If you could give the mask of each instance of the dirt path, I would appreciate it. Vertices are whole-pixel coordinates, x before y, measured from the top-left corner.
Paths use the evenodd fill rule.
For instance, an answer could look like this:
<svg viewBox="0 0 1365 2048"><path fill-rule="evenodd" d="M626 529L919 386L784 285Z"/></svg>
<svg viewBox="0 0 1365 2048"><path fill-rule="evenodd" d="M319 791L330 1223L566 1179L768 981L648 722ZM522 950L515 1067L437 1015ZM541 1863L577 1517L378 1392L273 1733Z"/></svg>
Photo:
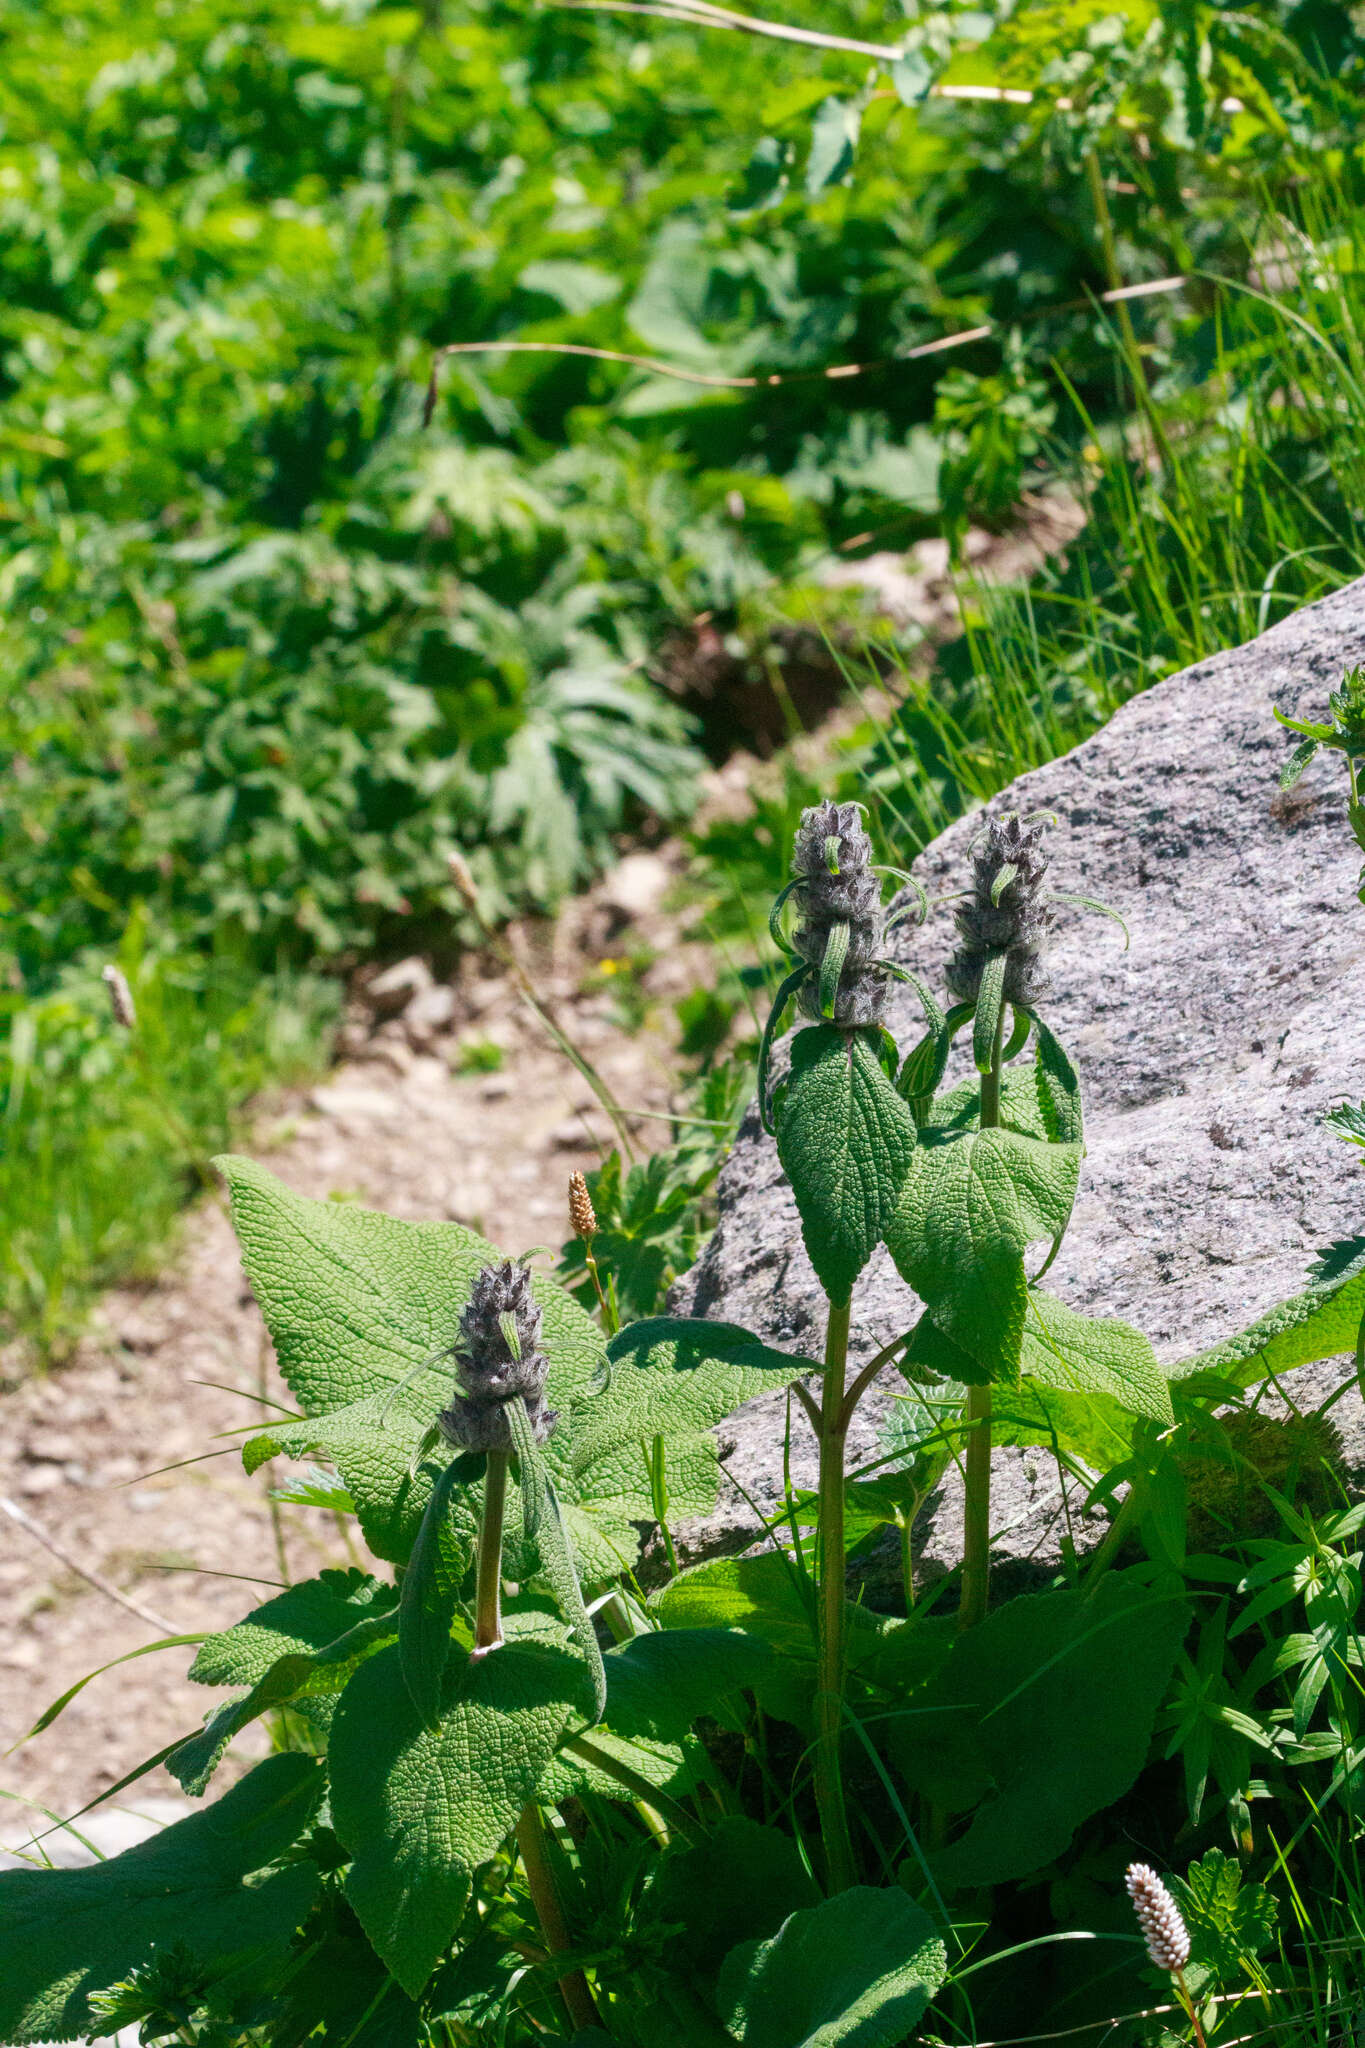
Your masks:
<svg viewBox="0 0 1365 2048"><path fill-rule="evenodd" d="M222 1629L282 1579L263 1478L246 1479L231 1447L262 1412L254 1394L282 1395L226 1216L206 1203L187 1222L178 1259L155 1286L112 1292L74 1362L5 1396L0 1493L167 1628L163 1631L90 1586L6 1516L0 1516L0 1748L16 1742L57 1695L93 1668L167 1634ZM433 984L419 963L377 981L342 1035L351 1056L309 1094L284 1103L258 1127L251 1149L295 1189L316 1196L343 1193L405 1217L450 1217L481 1229L510 1252L566 1238L565 1192L569 1171L596 1163L610 1130L587 1085L547 1040L504 974L467 971L451 988ZM554 1001L559 1020L630 1111L669 1108L671 999L700 975L702 954L681 946L660 902L674 875L659 855L632 855L606 884L573 906L535 962L536 985ZM0 1762L2 1789L69 1815L201 1718L219 1694L188 1683L189 1647L143 1656L93 1681L50 1729ZM280 1509L289 1576L297 1578L349 1557L335 1526L312 1509ZM600 962L646 949L660 958L629 986L628 1016ZM158 1769L125 1797L145 1800L178 1788ZM0 1818L0 1839L16 1840L33 1816L13 1807ZM644 1119L635 1126L640 1151L659 1141L666 1124Z"/></svg>

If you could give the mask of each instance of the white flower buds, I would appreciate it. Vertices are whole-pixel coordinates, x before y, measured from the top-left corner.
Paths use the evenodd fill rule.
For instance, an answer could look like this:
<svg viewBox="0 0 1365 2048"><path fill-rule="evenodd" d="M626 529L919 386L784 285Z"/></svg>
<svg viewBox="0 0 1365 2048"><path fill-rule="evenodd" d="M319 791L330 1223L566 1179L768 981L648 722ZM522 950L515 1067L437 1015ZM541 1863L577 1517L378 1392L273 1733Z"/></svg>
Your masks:
<svg viewBox="0 0 1365 2048"><path fill-rule="evenodd" d="M1135 1863L1128 1868L1125 1882L1151 1961L1156 1968L1173 1973L1181 1972L1190 1958L1190 1937L1174 1900L1154 1871L1148 1865Z"/></svg>

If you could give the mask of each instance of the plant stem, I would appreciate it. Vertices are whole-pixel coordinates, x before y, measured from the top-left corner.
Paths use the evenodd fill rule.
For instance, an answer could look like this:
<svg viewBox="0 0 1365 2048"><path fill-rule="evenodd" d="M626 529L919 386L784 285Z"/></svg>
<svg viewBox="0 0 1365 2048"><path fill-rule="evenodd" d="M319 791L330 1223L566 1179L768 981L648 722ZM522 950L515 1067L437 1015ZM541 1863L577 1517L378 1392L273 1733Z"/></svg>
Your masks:
<svg viewBox="0 0 1365 2048"><path fill-rule="evenodd" d="M979 1623L986 1613L989 1591L992 1388L989 1384L969 1386L966 1413L968 1432L965 1468L964 1530L962 1590L957 1626L964 1630ZM999 1127L1002 1060L1002 1038L1005 1004L1001 1002L989 1067L981 1074L979 1124L981 1130Z"/></svg>
<svg viewBox="0 0 1365 2048"><path fill-rule="evenodd" d="M986 1614L989 1586L991 1442L992 1390L989 1383L968 1388L967 1417L969 1428L965 1467L964 1544L961 1600L958 1619L960 1630L975 1626Z"/></svg>
<svg viewBox="0 0 1365 2048"><path fill-rule="evenodd" d="M572 1946L547 1848L544 1827L538 1807L533 1802L525 1808L518 1824L516 1838L523 1869L548 1950L553 1955L566 1954ZM583 1973L575 1969L556 1979L574 2029L596 2027L599 2017L591 1991Z"/></svg>
<svg viewBox="0 0 1365 2048"><path fill-rule="evenodd" d="M1172 1974L1191 2023L1197 2048L1207 2048L1206 2039L1182 1970L1177 1968Z"/></svg>
<svg viewBox="0 0 1365 2048"><path fill-rule="evenodd" d="M846 1577L844 1514L845 1510L845 1378L851 1302L830 1302L827 1325L821 1415L819 1500L820 1576L816 1719L815 1789L830 1892L845 1890L855 1882L854 1862L845 1806L840 1753L844 1686Z"/></svg>
<svg viewBox="0 0 1365 2048"><path fill-rule="evenodd" d="M476 1578L475 1655L486 1653L502 1644L500 1596L503 1523L510 1452L490 1450L487 1454L483 1505L479 1537Z"/></svg>

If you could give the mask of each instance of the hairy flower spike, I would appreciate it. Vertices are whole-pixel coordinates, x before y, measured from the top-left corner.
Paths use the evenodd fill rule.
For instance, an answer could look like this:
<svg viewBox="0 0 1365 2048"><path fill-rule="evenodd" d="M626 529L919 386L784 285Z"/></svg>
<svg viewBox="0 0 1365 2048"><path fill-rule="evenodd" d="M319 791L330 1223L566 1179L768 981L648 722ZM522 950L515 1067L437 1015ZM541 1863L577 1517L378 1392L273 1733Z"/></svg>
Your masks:
<svg viewBox="0 0 1365 2048"><path fill-rule="evenodd" d="M578 1170L570 1175L568 1201L570 1224L576 1236L587 1245L596 1234L598 1226L595 1212L584 1175Z"/></svg>
<svg viewBox="0 0 1365 2048"><path fill-rule="evenodd" d="M804 1014L818 1021L829 1016L828 989L822 990L820 972L830 957L831 934L844 926L848 940L840 958L841 939L835 938L837 985L832 997L833 1023L851 1030L881 1024L887 996L887 976L878 963L884 937L880 882L872 869L872 847L856 803L824 803L804 810L793 853L793 873L799 880L799 917L791 939L795 955L817 971L801 991L800 1004Z"/></svg>
<svg viewBox="0 0 1365 2048"><path fill-rule="evenodd" d="M1148 1866L1136 1863L1128 1867L1125 1883L1151 1960L1155 1968L1175 1974L1182 1971L1190 1956L1190 1937L1174 1900L1154 1871Z"/></svg>
<svg viewBox="0 0 1365 2048"><path fill-rule="evenodd" d="M540 1348L542 1315L532 1295L530 1274L511 1261L483 1268L476 1277L453 1350L459 1392L438 1420L443 1436L454 1446L465 1451L508 1450L511 1439L504 1407L513 1399L523 1399L537 1442L546 1440L558 1417L544 1405L544 1393L549 1361Z"/></svg>
<svg viewBox="0 0 1365 2048"><path fill-rule="evenodd" d="M136 1010L130 986L122 971L111 963L102 969L101 977L108 989L111 1011L115 1024L125 1030L134 1030L137 1022Z"/></svg>
<svg viewBox="0 0 1365 2048"><path fill-rule="evenodd" d="M1041 952L1054 919L1049 900L1042 893L1049 860L1043 849L1044 823L1027 821L1008 811L987 819L976 841L970 902L956 913L960 945L948 968L948 984L956 998L967 1003L977 999L986 958L1002 952L1006 955L1004 999L1015 1004L1031 1006L1050 984Z"/></svg>

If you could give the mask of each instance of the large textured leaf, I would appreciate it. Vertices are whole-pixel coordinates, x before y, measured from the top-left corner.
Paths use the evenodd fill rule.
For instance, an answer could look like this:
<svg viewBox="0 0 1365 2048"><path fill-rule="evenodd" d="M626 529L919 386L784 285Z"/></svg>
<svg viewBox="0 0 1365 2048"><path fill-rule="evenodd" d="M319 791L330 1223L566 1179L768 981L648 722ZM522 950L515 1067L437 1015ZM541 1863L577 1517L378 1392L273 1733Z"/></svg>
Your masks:
<svg viewBox="0 0 1365 2048"><path fill-rule="evenodd" d="M776 1652L761 1638L732 1629L704 1628L641 1634L609 1651L605 1659L607 1683L606 1724L620 1734L668 1741L683 1736L700 1714L714 1712L718 1704L736 1693L758 1687L772 1671Z"/></svg>
<svg viewBox="0 0 1365 2048"><path fill-rule="evenodd" d="M402 1221L354 1205L314 1201L296 1194L254 1161L228 1156L216 1162L228 1183L246 1270L262 1308L287 1383L307 1412L308 1421L273 1425L244 1447L248 1470L278 1453L298 1457L320 1452L332 1458L355 1502L367 1542L377 1555L405 1563L441 1466L426 1462L412 1472L413 1450L451 1393L451 1367L433 1360L450 1345L476 1272L501 1256L484 1239L453 1223ZM550 1404L563 1411L589 1391L600 1367L603 1341L594 1323L563 1289L537 1275L532 1289L542 1312ZM608 1542L584 1563L590 1577L611 1576L619 1569L618 1546L637 1554L628 1516L604 1503L600 1516ZM568 1431L561 1429L545 1448L546 1461L565 1502L590 1500L573 1483ZM452 1503L450 1530L473 1543L477 1494Z"/></svg>
<svg viewBox="0 0 1365 2048"><path fill-rule="evenodd" d="M608 1343L612 1377L605 1391L581 1404L574 1415L574 1464L581 1472L612 1451L649 1442L656 1436L694 1438L758 1394L785 1386L818 1370L813 1361L773 1350L740 1326L700 1319L656 1317L631 1324Z"/></svg>
<svg viewBox="0 0 1365 2048"><path fill-rule="evenodd" d="M479 1476L484 1460L455 1458L447 1467L434 1486L403 1578L399 1623L400 1660L408 1692L425 1726L433 1728L439 1724L444 1674L450 1651L450 1631L459 1596L461 1551L445 1541L451 1498L456 1486Z"/></svg>
<svg viewBox="0 0 1365 2048"><path fill-rule="evenodd" d="M759 1944L746 1943L734 1950L722 1966L716 1996L730 2033L747 2048L884 2048L903 2041L918 2022L947 1972L946 1952L928 1915L900 1889L858 1886L792 1914L773 1938Z"/></svg>
<svg viewBox="0 0 1365 2048"><path fill-rule="evenodd" d="M594 1625L586 1609L571 1538L555 1488L533 1434L524 1403L514 1400L505 1407L514 1450L523 1506L523 1524L527 1534L535 1543L541 1575L546 1582L586 1663L593 1694L593 1721L599 1720L606 1703L606 1676Z"/></svg>
<svg viewBox="0 0 1365 2048"><path fill-rule="evenodd" d="M665 1935L684 1972L695 1979L711 1979L737 1942L753 1942L776 1932L791 1913L817 1903L820 1894L792 1838L777 1828L738 1816L721 1818L696 1844L671 1848L652 1871L640 1908L640 1924Z"/></svg>
<svg viewBox="0 0 1365 2048"><path fill-rule="evenodd" d="M1085 1818L1113 1804L1130 1788L1146 1760L1153 1723L1190 1616L1178 1582L1155 1587L1144 1573L1109 1573L1090 1599L1072 1590L1017 1597L959 1638L941 1671L915 1700L916 1713L892 1725L889 1739L906 1778L947 1811L976 1807L967 1830L934 1859L942 1885L973 1887L1025 1876L1060 1854Z"/></svg>
<svg viewBox="0 0 1365 2048"><path fill-rule="evenodd" d="M1030 1243L1054 1238L1065 1229L1074 1201L1080 1158L1078 1145L1044 1142L1007 1127L951 1133L930 1129L921 1133L896 1210L886 1226L886 1241L899 1271L925 1303L938 1326L976 1366L974 1372L954 1376L1013 1382L1018 1376L1028 1300L1023 1254Z"/></svg>
<svg viewBox="0 0 1365 2048"><path fill-rule="evenodd" d="M1311 1363L1356 1351L1365 1314L1365 1238L1334 1244L1318 1261L1312 1285L1300 1295L1275 1306L1241 1333L1170 1368L1172 1379L1182 1379L1208 1371L1243 1385Z"/></svg>
<svg viewBox="0 0 1365 2048"><path fill-rule="evenodd" d="M1169 1384L1145 1335L1121 1320L1089 1318L1037 1289L1028 1289L1020 1351L1021 1386L1002 1389L997 1398L997 1442L1048 1443L1055 1432L1065 1445L1093 1463L1104 1464L1124 1455L1131 1443L1131 1417L1137 1414L1167 1425L1173 1421ZM952 1381L980 1375L972 1360L942 1332L933 1316L924 1316L914 1331L904 1359L911 1372L926 1369Z"/></svg>
<svg viewBox="0 0 1365 2048"><path fill-rule="evenodd" d="M399 1630L399 1617L392 1605L359 1619L348 1631L325 1647L293 1651L277 1658L244 1694L222 1703L208 1718L203 1729L174 1749L166 1760L166 1766L190 1796L199 1796L206 1788L227 1747L235 1735L263 1713L289 1702L315 1701L339 1694L356 1666Z"/></svg>
<svg viewBox="0 0 1365 2048"><path fill-rule="evenodd" d="M251 1685L261 1678L281 1656L320 1651L362 1622L395 1608L398 1589L358 1568L333 1568L300 1582L253 1610L240 1623L206 1638L189 1670L189 1678L208 1685Z"/></svg>
<svg viewBox="0 0 1365 2048"><path fill-rule="evenodd" d="M329 1746L333 1821L353 1860L345 1890L371 1942L405 1990L415 1997L454 1935L470 1893L474 1871L498 1852L536 1788L572 1714L585 1711L582 1660L543 1642L513 1641L479 1659L452 1660L445 1674L445 1697L439 1729L425 1729L405 1685L396 1645L380 1652L356 1671L337 1709Z"/></svg>
<svg viewBox="0 0 1365 2048"><path fill-rule="evenodd" d="M71 2040L93 2025L88 1996L123 1979L170 1939L178 1940L207 1967L212 1981L285 1951L318 1890L317 1869L301 1862L248 1886L243 1880L266 1868L297 1840L315 1813L323 1788L322 1768L313 1758L284 1754L264 1761L217 1803L114 1858L87 1868L65 1871L21 1871L0 1874L0 2035L11 2044Z"/></svg>
<svg viewBox="0 0 1365 2048"><path fill-rule="evenodd" d="M870 1035L844 1032L829 1024L798 1031L793 1040L789 1075L776 1092L774 1110L778 1152L795 1193L806 1250L824 1289L833 1300L845 1302L893 1213L915 1145L915 1126L908 1108L886 1076Z"/></svg>

